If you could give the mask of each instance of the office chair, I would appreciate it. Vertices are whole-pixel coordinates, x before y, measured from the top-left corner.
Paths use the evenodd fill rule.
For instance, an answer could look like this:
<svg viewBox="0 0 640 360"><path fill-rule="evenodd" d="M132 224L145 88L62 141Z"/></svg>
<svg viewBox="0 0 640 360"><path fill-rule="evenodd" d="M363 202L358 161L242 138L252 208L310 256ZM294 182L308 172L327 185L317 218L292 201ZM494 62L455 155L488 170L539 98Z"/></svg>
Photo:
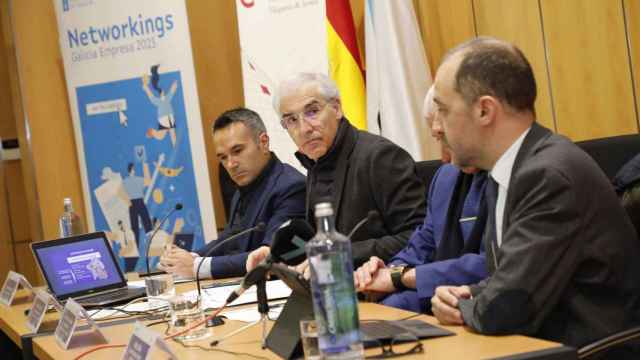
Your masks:
<svg viewBox="0 0 640 360"><path fill-rule="evenodd" d="M592 157L610 179L613 179L619 169L636 155L640 153L640 135L634 134L632 135L622 135L576 142L579 147Z"/></svg>
<svg viewBox="0 0 640 360"><path fill-rule="evenodd" d="M611 350L618 345L622 345L634 340L640 339L640 326L617 333L614 334L578 349L577 353L578 355L578 359L593 359L604 352Z"/></svg>
<svg viewBox="0 0 640 360"><path fill-rule="evenodd" d="M431 182L431 181L437 171L442 164L441 160L428 160L426 161L420 161L415 163L416 173L419 178L423 181L427 189L427 192Z"/></svg>

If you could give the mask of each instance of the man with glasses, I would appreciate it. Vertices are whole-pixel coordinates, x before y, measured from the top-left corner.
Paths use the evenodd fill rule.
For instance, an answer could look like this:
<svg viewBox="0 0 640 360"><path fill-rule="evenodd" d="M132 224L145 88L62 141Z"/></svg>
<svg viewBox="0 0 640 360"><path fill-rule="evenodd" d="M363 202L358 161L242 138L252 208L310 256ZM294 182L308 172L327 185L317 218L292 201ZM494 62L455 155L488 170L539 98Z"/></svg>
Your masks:
<svg viewBox="0 0 640 360"><path fill-rule="evenodd" d="M308 171L306 200L307 208L307 220L313 224L313 205L322 199L330 198L335 212L335 223L338 231L347 234L374 209L380 216L359 229L351 238L354 266L360 266L372 256L387 260L403 248L414 229L422 223L425 206L424 197L425 187L416 175L414 161L408 153L385 138L355 129L343 115L340 96L336 85L325 74L301 73L281 83L274 107L281 116L281 123L298 147L296 156ZM248 259L247 266L249 270L268 254L268 248L262 248L255 251Z"/></svg>

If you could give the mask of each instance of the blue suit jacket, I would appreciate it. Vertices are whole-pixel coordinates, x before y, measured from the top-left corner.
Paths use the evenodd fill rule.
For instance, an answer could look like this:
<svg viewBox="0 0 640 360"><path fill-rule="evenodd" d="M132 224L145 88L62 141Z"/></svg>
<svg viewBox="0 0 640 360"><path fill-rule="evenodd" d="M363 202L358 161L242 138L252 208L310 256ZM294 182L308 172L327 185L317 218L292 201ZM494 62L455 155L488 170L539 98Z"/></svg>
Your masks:
<svg viewBox="0 0 640 360"><path fill-rule="evenodd" d="M447 163L439 168L430 185L427 206L427 213L423 224L415 230L410 239L408 245L391 259L390 264L408 264L416 267L416 280L417 294L419 299L429 298L433 296L436 287L443 285L463 285L476 283L488 276L485 264L484 244L480 244L480 254L468 253L458 258L439 261L432 261L446 227L448 211L458 178L463 173L456 167ZM484 224L475 224L474 218L478 215L481 197L483 196L486 178L486 172L475 175L470 189L464 202L461 218L458 219L465 244L469 241L469 237L474 226L480 226L484 229ZM473 232L481 235L483 231Z"/></svg>
<svg viewBox="0 0 640 360"><path fill-rule="evenodd" d="M255 226L262 221L266 224L266 230L262 232L252 232L233 240L217 249L212 253L211 272L213 278L240 276L246 274L246 260L249 253L259 247L264 245L269 246L272 240L273 234L282 223L291 218L305 218L305 177L293 167L276 159L275 165L255 193L256 200L251 202L248 206L240 229L231 229L228 225L220 235L217 241L213 241L197 251L200 256L204 255L219 242L238 232ZM240 196L237 190L231 202L229 224L231 224L237 208Z"/></svg>

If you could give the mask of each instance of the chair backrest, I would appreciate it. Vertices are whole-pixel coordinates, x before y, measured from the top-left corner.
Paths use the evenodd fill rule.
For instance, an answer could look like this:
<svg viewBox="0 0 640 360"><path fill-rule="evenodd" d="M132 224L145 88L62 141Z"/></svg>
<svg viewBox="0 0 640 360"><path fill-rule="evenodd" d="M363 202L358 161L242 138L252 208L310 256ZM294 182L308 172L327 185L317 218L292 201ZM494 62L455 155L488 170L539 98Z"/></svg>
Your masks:
<svg viewBox="0 0 640 360"><path fill-rule="evenodd" d="M415 163L416 173L418 176L424 183L426 187L425 190L425 194L427 192L433 178L438 169L443 163L439 160L429 160L425 161L420 161Z"/></svg>
<svg viewBox="0 0 640 360"><path fill-rule="evenodd" d="M640 134L635 134L631 135L625 135L602 138L576 142L576 144L592 157L610 179L613 179L619 169L636 155L640 153Z"/></svg>

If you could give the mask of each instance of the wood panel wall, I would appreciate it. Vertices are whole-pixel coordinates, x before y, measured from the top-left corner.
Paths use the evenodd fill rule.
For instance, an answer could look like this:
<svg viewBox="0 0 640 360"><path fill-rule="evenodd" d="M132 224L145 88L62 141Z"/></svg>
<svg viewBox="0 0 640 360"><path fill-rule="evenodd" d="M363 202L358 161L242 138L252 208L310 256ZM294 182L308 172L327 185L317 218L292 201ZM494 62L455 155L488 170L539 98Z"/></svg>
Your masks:
<svg viewBox="0 0 640 360"><path fill-rule="evenodd" d="M474 18L473 3L471 0L414 0L414 6L431 71L435 75L437 68L447 51L458 44L475 36L476 36L476 27Z"/></svg>
<svg viewBox="0 0 640 360"><path fill-rule="evenodd" d="M622 1L541 0L541 10L549 60L549 70L556 114L557 131L568 136L574 140L582 140L638 132L633 94L629 57L625 29Z"/></svg>
<svg viewBox="0 0 640 360"><path fill-rule="evenodd" d="M39 205L39 217L33 225L41 227L43 238L56 238L58 234L58 218L62 211L64 197L70 197L74 204L74 208L82 217L84 213L84 205L75 143L64 74L58 43L56 20L52 1L21 0L11 2L12 28L18 62L18 80L24 115L17 123L21 144L32 156L22 158L23 167L31 169L36 200ZM34 240L43 239L34 236ZM38 20L35 27L34 19ZM31 189L29 183L26 189Z"/></svg>
<svg viewBox="0 0 640 360"><path fill-rule="evenodd" d="M414 0L432 70L437 68L444 53L453 46L476 35L486 35L498 37L513 42L521 48L531 62L538 84L538 100L536 106L539 122L575 141L638 132L638 78L640 50L640 2L636 0L593 0L589 1L577 0L562 1L546 0L461 0L457 1L437 0Z"/></svg>
<svg viewBox="0 0 640 360"><path fill-rule="evenodd" d="M4 279L8 271L15 268L13 252L13 238L11 233L10 208L6 183L8 162L2 161L0 155L0 279ZM8 52L2 32L0 31L0 139L16 138L17 136L11 100L11 94L9 86L4 86L9 84ZM6 20L4 17L0 16L0 30ZM5 10L0 7L0 12Z"/></svg>
<svg viewBox="0 0 640 360"><path fill-rule="evenodd" d="M640 0L623 0L626 26L626 31L630 57L632 76L633 74L632 80L634 84L634 96L636 111L636 121L640 130Z"/></svg>
<svg viewBox="0 0 640 360"><path fill-rule="evenodd" d="M0 139L11 139L17 137L16 125L14 119L13 106L11 100L11 92L9 86L0 86ZM4 37L0 31L0 84L7 85L10 83L9 66L8 62L9 58L8 54L10 50L5 44ZM0 28L1 28L5 20L0 16Z"/></svg>
<svg viewBox="0 0 640 360"><path fill-rule="evenodd" d="M477 26L477 32L479 36L492 36L512 42L520 48L528 59L533 69L537 82L538 94L536 104L536 112L540 123L547 127L555 129L554 117L551 100L545 53L544 38L538 4L537 0L512 1L508 0L474 0L475 17Z"/></svg>
<svg viewBox="0 0 640 360"><path fill-rule="evenodd" d="M36 221L36 226L31 226L33 220L38 218L40 209L35 191L26 191L28 182L33 183L33 176L32 167L20 160L12 160L2 162L2 184L0 191L4 192L4 196L0 196L7 210L5 214L0 213L0 223L4 227L0 231L3 237L0 241L1 255L0 278L5 278L7 270L11 269L23 272L32 284L42 284L41 280L28 246L32 239L41 235L41 225ZM3 102L1 110L3 114L3 137L10 138L18 138L23 145L26 141L26 127L17 119L24 119L17 70L17 59L10 15L9 1L2 1L0 5L1 43L1 53L4 69L0 69L7 76L0 76L0 87L2 92ZM29 157L31 153L20 148L20 158ZM16 256L19 250L23 256ZM34 186L28 187L33 190Z"/></svg>
<svg viewBox="0 0 640 360"><path fill-rule="evenodd" d="M6 184L6 167L8 162L0 161L0 279L5 279L7 272L11 269L15 269L13 240L11 230L10 212L8 204L8 194Z"/></svg>
<svg viewBox="0 0 640 360"><path fill-rule="evenodd" d="M220 190L218 172L218 162L216 158L212 140L212 125L219 114L228 109L244 105L244 100L241 71L240 48L235 3L231 1L187 1L187 6L197 84L202 118L202 123L208 162L217 225L220 230L226 221Z"/></svg>

